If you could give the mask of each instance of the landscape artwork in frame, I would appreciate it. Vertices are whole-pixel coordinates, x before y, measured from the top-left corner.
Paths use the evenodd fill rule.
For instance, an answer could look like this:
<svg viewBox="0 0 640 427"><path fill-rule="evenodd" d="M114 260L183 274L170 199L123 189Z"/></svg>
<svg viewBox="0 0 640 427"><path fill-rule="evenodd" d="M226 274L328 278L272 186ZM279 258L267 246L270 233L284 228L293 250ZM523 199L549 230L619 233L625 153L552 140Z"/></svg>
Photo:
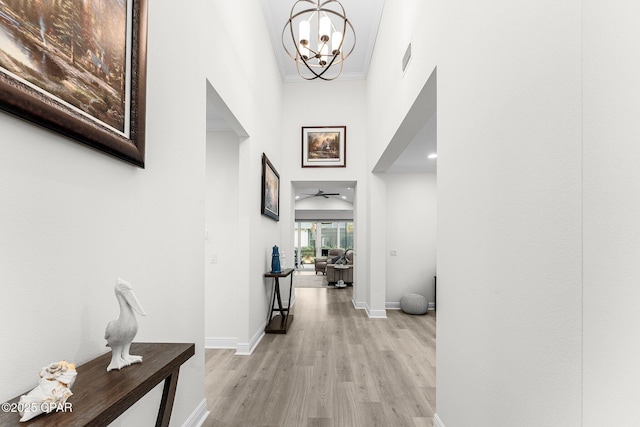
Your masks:
<svg viewBox="0 0 640 427"><path fill-rule="evenodd" d="M0 109L24 119L138 166L144 168L147 26L147 0L64 0L54 1L24 0L0 0Z"/></svg>
<svg viewBox="0 0 640 427"><path fill-rule="evenodd" d="M346 167L346 126L323 127L302 127L302 167Z"/></svg>
<svg viewBox="0 0 640 427"><path fill-rule="evenodd" d="M265 154L263 152L262 161L262 207L261 212L262 214L271 218L276 221L279 221L279 196L280 178L278 173Z"/></svg>

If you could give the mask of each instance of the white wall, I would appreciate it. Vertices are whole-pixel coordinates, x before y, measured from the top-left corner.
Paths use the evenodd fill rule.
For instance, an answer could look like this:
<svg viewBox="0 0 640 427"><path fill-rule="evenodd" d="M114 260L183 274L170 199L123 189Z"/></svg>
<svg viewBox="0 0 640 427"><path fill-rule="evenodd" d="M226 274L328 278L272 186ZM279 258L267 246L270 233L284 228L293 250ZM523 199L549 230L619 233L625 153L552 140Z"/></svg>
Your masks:
<svg viewBox="0 0 640 427"><path fill-rule="evenodd" d="M224 0L205 2L203 15L206 40L210 40L211 44L200 52L203 58L207 80L245 133L240 139L238 158L238 189L239 193L238 220L238 249L245 254L244 267L236 270L238 283L238 353L249 353L262 336L267 316L271 283L263 278L264 273L270 269L270 257L272 245L280 243L282 223L288 224L290 205L288 185L281 186L280 208L281 222L276 222L260 214L261 190L261 159L264 151L280 175L282 184L288 181L281 159L281 144L282 82L276 64L261 7L249 2L231 2ZM246 54L248 45L252 54Z"/></svg>
<svg viewBox="0 0 640 427"><path fill-rule="evenodd" d="M448 427L581 425L582 294L581 197L580 1L565 2L522 2L496 1L489 5L468 1L444 2L387 2L368 83L370 126L381 122L380 132L372 135L372 162L376 162L437 64L438 98L438 345L437 422ZM413 46L413 59L404 77L393 58L400 58L409 39Z"/></svg>
<svg viewBox="0 0 640 427"><path fill-rule="evenodd" d="M369 169L373 169L401 124L436 65L435 47L445 40L438 37L437 31L440 25L438 19L445 19L436 12L437 1L411 0L385 2L383 13L367 80L367 121L370 132L367 145ZM401 69L402 59L409 43L412 43L412 59L404 74Z"/></svg>
<svg viewBox="0 0 640 427"><path fill-rule="evenodd" d="M354 241L355 264L360 259L365 260L369 245L365 233L367 229L366 209L357 208L366 206L368 178L366 153L368 149L368 132L366 126L366 87L364 81L344 81L336 80L331 82L317 81L298 83L285 83L284 88L282 119L282 170L289 181L356 181L354 209ZM346 125L346 148L347 152L345 168L301 168L302 153L301 128L305 126L341 126ZM365 268L355 267L354 302L365 304L367 299L365 295L368 273ZM293 253L294 240L293 231L293 217L289 217L283 224L281 243L283 249L288 253Z"/></svg>
<svg viewBox="0 0 640 427"><path fill-rule="evenodd" d="M204 77L198 61L198 52L191 40L197 37L197 27L190 21L199 8L176 8L168 3L153 2L149 8L146 170L139 169L2 113L0 119L2 145L0 159L0 280L3 290L0 306L3 350L0 354L0 402L36 386L39 370L48 363L64 359L80 364L108 351L103 338L107 322L118 316L118 307L113 291L116 278L120 276L130 281L148 316L139 319L139 331L135 341L158 342L196 342L196 354L181 368L171 425L181 425L204 399L203 372L204 368L203 251L205 120ZM149 425L155 422L161 389L156 389L145 401L132 408L113 425ZM175 67L178 55L183 66Z"/></svg>
<svg viewBox="0 0 640 427"><path fill-rule="evenodd" d="M639 49L640 33L634 19L640 12L637 2L608 3L600 0L581 2L494 2L489 6L475 2L387 3L368 85L370 124L382 122L375 115L391 117L373 142L376 150L371 161L376 161L397 128L410 95L419 93L420 85L411 80L411 73L426 76L438 65L438 280L440 285L438 321L438 426L588 426L637 424L640 345L634 337L638 335L640 293L637 285L640 230L637 224L640 208L637 142L640 132L637 120L640 91L636 88L640 62L632 53ZM413 41L414 57L404 79L391 59L399 53L408 39ZM413 13L395 33L391 30L409 8Z"/></svg>
<svg viewBox="0 0 640 427"><path fill-rule="evenodd" d="M426 297L430 303L434 304L434 278L436 270L437 218L437 198L436 173L412 173L408 174L388 173L384 175L387 191L386 206L387 213L386 240L386 304L388 308L398 308L401 297L409 293L417 293ZM392 250L396 252L396 256L391 255Z"/></svg>
<svg viewBox="0 0 640 427"><path fill-rule="evenodd" d="M403 121L436 66L435 47L438 41L437 34L438 23L435 8L436 2L427 2L419 0L408 0L400 2L385 2L382 18L366 83L367 87L367 126L369 130L367 142L367 158L368 170L373 170ZM387 254L386 234L376 234L375 230L386 229L386 192L383 180L374 174L370 176L368 193L370 197L366 206L369 235L367 240L371 250L368 254L367 262L371 269L370 276L370 294L366 297L370 304L378 308L385 305ZM412 43L412 59L404 74L401 69L402 59L409 43Z"/></svg>
<svg viewBox="0 0 640 427"><path fill-rule="evenodd" d="M206 217L205 224L207 237L205 243L205 346L216 348L236 348L238 339L238 279L237 270L246 268L244 251L239 246L239 223L238 219L239 203L238 175L239 171L239 138L234 132L207 132L206 201Z"/></svg>
<svg viewBox="0 0 640 427"><path fill-rule="evenodd" d="M579 426L581 422L582 297L581 104L580 19L581 1L493 2L491 9L472 0L443 4L442 39L447 40L438 59L438 192L439 220L438 273L439 293L438 316L438 414L446 426Z"/></svg>
<svg viewBox="0 0 640 427"><path fill-rule="evenodd" d="M637 77L640 73L640 61L636 53L640 50L640 30L635 19L640 13L640 4L632 1L613 2L589 0L583 2L584 90L583 108L584 150L584 314L584 427L605 425L628 426L637 425L640 413L637 403L640 399L640 373L637 362L640 358L640 313L640 289L638 285L640 244L640 170L636 161L640 156L640 124L637 119L640 114L640 88Z"/></svg>

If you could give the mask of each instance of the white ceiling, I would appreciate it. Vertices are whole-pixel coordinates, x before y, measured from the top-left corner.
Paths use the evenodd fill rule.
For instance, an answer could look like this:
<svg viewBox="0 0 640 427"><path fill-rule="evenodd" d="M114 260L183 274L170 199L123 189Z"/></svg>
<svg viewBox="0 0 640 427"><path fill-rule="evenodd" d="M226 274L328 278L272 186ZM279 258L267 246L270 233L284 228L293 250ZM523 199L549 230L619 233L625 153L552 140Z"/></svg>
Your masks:
<svg viewBox="0 0 640 427"><path fill-rule="evenodd" d="M352 55L345 61L343 70L339 80L361 80L366 78L377 35L384 4L384 0L341 0L348 18L351 22L356 33L356 46ZM295 0L261 0L264 16L275 56L283 81L288 82L304 81L297 73L295 63L287 54L282 45L282 31L288 19ZM392 173L413 172L436 172L436 160L428 159L427 155L436 152L436 120L434 115L424 125L412 141L387 170ZM353 204L353 193L354 183L325 181L327 182L304 182L294 183L296 195L303 199L320 190L340 193L340 196L330 197L348 201ZM208 96L207 111L207 129L211 131L230 131L231 129ZM325 199L319 196L315 199Z"/></svg>
<svg viewBox="0 0 640 427"><path fill-rule="evenodd" d="M384 0L341 0L347 17L353 26L356 34L356 43L354 51L344 63L342 73L339 79L344 80L366 79L370 61L375 43L384 4ZM283 29L289 18L295 2L294 0L261 0L264 15L280 72L284 82L299 81L303 80L298 74L293 60L288 56L283 47L282 40ZM308 8L307 4L303 4L304 7L299 6L296 10ZM309 6L314 7L309 2Z"/></svg>
<svg viewBox="0 0 640 427"><path fill-rule="evenodd" d="M429 154L437 154L436 116L433 115L390 167L386 172L393 173L437 173L437 159L428 159Z"/></svg>
<svg viewBox="0 0 640 427"><path fill-rule="evenodd" d="M294 193L296 198L295 205L295 214L296 220L353 220L353 203L355 198L356 186L356 182L350 181L293 181ZM340 193L337 195L331 195L326 198L321 196L314 196L320 190L329 193Z"/></svg>
<svg viewBox="0 0 640 427"><path fill-rule="evenodd" d="M298 181L293 183L295 191L296 200L314 199L319 202L334 200L341 200L353 204L355 192L355 182L345 181ZM337 195L332 195L327 198L320 196L314 196L320 189L326 193L340 193Z"/></svg>
<svg viewBox="0 0 640 427"><path fill-rule="evenodd" d="M221 113L216 106L208 96L207 101L206 115L207 125L207 131L215 131L226 132L232 130L230 126L224 118Z"/></svg>

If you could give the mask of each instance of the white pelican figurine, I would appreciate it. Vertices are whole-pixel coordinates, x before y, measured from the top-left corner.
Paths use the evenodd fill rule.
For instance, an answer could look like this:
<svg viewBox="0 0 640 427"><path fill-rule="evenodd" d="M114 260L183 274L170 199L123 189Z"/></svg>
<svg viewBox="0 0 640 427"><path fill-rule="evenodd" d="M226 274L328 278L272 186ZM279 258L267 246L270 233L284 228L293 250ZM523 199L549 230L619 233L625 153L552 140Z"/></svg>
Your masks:
<svg viewBox="0 0 640 427"><path fill-rule="evenodd" d="M115 369L119 370L132 364L142 362L142 357L129 354L130 346L137 332L138 327L134 311L143 316L147 316L135 295L130 284L118 277L115 288L115 292L120 308L120 314L118 318L109 322L106 328L105 335L107 342L107 346L112 348L112 358L107 370L108 371Z"/></svg>

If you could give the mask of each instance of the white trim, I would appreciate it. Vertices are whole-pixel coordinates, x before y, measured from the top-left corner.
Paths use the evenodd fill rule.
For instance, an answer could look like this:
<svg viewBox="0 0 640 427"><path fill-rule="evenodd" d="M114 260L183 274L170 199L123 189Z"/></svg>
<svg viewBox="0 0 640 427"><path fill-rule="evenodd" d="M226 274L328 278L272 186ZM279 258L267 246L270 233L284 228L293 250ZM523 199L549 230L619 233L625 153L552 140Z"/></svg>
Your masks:
<svg viewBox="0 0 640 427"><path fill-rule="evenodd" d="M201 427L204 423L210 413L207 409L207 400L204 398L192 413L183 424L182 427Z"/></svg>
<svg viewBox="0 0 640 427"><path fill-rule="evenodd" d="M385 319L387 318L386 311L387 310L374 310L370 309L367 305L366 311L369 318L374 318Z"/></svg>
<svg viewBox="0 0 640 427"><path fill-rule="evenodd" d="M205 339L205 349L235 349L238 339L236 338L207 337Z"/></svg>
<svg viewBox="0 0 640 427"><path fill-rule="evenodd" d="M400 302L386 302L385 304L385 308L389 310L400 310ZM435 302L429 302L428 305L428 311L434 311L435 309Z"/></svg>
<svg viewBox="0 0 640 427"><path fill-rule="evenodd" d="M249 343L238 343L236 349L236 355L251 355L265 334L264 330L267 325L266 320L256 333Z"/></svg>
<svg viewBox="0 0 640 427"><path fill-rule="evenodd" d="M359 309L365 309L366 307L366 303L362 302L356 302L356 301L352 299L352 303L354 307L354 308Z"/></svg>
<svg viewBox="0 0 640 427"><path fill-rule="evenodd" d="M434 427L445 427L444 423L442 421L437 413L435 414L433 419L434 423L433 422Z"/></svg>
<svg viewBox="0 0 640 427"><path fill-rule="evenodd" d="M256 333L249 343L238 343L236 347L236 355L251 355L259 343L265 335L264 331L268 323L265 321ZM289 306L291 309L295 304L296 299L294 294L293 302L289 305L289 300L283 300L282 302L284 306ZM273 312L272 319L276 314L280 314Z"/></svg>
<svg viewBox="0 0 640 427"><path fill-rule="evenodd" d="M367 303L365 302L357 302L352 299L353 306L357 309L363 309L367 312L366 313L369 318L378 318L385 319L387 318L386 311L387 310L371 310Z"/></svg>

